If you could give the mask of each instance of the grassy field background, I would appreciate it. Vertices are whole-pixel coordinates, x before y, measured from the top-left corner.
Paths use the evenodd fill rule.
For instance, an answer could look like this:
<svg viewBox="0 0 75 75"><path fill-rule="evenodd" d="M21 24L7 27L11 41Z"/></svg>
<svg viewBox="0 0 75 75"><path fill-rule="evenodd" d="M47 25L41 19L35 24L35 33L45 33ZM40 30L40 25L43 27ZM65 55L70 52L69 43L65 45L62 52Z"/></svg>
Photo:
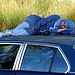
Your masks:
<svg viewBox="0 0 75 75"><path fill-rule="evenodd" d="M61 18L66 19L72 20L75 24L75 0L0 0L0 31L2 31L8 28L8 29L12 29L14 28L24 21L27 16L31 14L35 14L40 16L43 17L48 17L49 15L56 14L61 16Z"/></svg>

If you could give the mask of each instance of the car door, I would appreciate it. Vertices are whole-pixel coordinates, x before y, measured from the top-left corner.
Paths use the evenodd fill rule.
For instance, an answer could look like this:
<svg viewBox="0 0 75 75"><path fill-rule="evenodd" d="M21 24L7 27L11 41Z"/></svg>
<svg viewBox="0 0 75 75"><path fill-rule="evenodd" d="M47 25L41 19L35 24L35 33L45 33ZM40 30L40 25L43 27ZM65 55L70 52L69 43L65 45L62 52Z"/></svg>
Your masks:
<svg viewBox="0 0 75 75"><path fill-rule="evenodd" d="M10 70L0 70L0 75L15 75L15 72Z"/></svg>
<svg viewBox="0 0 75 75"><path fill-rule="evenodd" d="M18 67L17 70L19 71L16 71L16 75L21 75L19 74L26 75L26 74L30 75L31 74L36 75L40 74L38 75L61 75L59 74L63 75L70 71L70 65L65 55L62 50L59 46L53 44L39 43L25 43L25 47L21 55L18 66L16 67Z"/></svg>

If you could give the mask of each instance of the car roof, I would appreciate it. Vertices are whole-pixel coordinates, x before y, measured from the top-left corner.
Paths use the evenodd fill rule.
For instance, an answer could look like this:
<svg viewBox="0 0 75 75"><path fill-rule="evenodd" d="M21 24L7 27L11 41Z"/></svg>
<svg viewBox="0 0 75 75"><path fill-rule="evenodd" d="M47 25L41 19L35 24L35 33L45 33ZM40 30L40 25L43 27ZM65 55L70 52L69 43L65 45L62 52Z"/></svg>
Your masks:
<svg viewBox="0 0 75 75"><path fill-rule="evenodd" d="M70 45L74 43L75 45L75 37L71 36L59 35L43 36L39 35L37 36L14 36L4 37L0 38L0 42L3 41L9 41L14 42L12 41L17 42L28 42L26 41L32 42L30 41L38 42L42 42L55 43L63 44Z"/></svg>

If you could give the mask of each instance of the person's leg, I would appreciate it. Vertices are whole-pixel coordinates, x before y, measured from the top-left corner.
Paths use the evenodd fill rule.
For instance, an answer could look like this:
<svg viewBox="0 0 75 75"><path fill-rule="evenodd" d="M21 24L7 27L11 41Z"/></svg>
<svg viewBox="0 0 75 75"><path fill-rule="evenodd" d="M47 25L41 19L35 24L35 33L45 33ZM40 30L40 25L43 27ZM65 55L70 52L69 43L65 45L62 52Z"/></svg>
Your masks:
<svg viewBox="0 0 75 75"><path fill-rule="evenodd" d="M23 28L29 28L29 24L26 22L22 22L21 24L14 29L13 28L12 35L18 36L19 35L29 35L25 29Z"/></svg>
<svg viewBox="0 0 75 75"><path fill-rule="evenodd" d="M5 31L1 32L0 33L0 37L10 36L14 36L25 35L29 35L25 29L20 29L16 31L12 30L10 30L6 29Z"/></svg>
<svg viewBox="0 0 75 75"><path fill-rule="evenodd" d="M14 29L12 32L12 36L15 35L13 36L25 35L29 35L25 29L20 29L16 31Z"/></svg>
<svg viewBox="0 0 75 75"><path fill-rule="evenodd" d="M14 31L16 31L20 29L29 28L29 24L26 22L22 22L21 24L14 29Z"/></svg>
<svg viewBox="0 0 75 75"><path fill-rule="evenodd" d="M13 35L22 35L20 34L24 35L28 35L28 34L25 30L24 28L29 28L29 24L26 22L22 22L21 24L14 29L13 30L9 30L7 29L2 32L0 32L0 37L8 36Z"/></svg>

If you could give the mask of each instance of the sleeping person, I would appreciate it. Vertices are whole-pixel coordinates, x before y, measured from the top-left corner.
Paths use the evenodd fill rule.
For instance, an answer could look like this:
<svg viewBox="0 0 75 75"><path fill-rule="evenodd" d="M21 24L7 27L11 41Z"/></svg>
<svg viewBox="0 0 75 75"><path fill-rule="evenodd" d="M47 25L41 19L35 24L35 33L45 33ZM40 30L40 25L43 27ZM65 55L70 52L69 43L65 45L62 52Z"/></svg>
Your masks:
<svg viewBox="0 0 75 75"><path fill-rule="evenodd" d="M61 19L62 18L58 15L51 15L45 18L41 18L40 16L36 15L32 14L34 15L29 15L21 24L14 29L8 30L10 29L7 29L2 32L0 32L0 37L9 36L11 35L12 36L27 35L35 35L42 32L46 31L50 34L58 34L63 32L64 31L74 31L74 25L73 21L69 20Z"/></svg>

